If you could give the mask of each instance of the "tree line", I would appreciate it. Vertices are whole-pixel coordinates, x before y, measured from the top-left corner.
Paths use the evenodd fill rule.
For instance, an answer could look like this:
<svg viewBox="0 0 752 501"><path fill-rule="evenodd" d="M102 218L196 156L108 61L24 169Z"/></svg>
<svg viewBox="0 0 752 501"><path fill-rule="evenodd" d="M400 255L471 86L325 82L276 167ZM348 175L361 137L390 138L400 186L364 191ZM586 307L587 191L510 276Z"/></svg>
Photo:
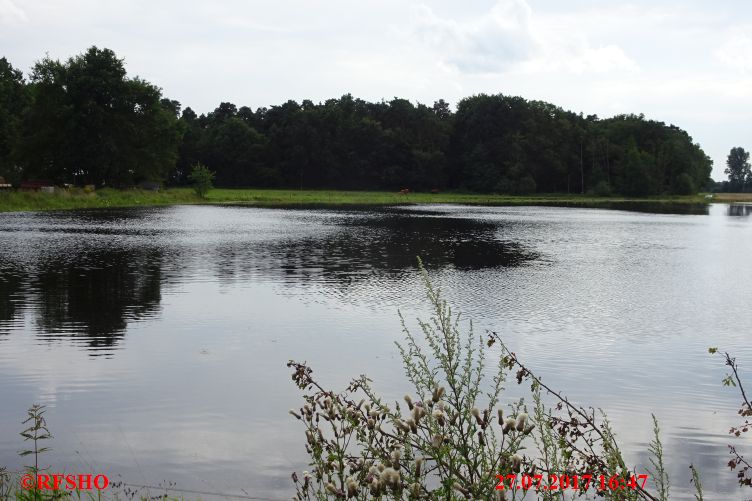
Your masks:
<svg viewBox="0 0 752 501"><path fill-rule="evenodd" d="M46 57L36 62L27 78L4 58L0 59L0 175L15 183L25 179L48 179L54 182L123 187L146 181L186 184L192 166L200 162L215 172L217 186L396 190L460 190L517 194L541 192L641 195L694 193L709 186L712 161L683 129L633 114L605 118L568 111L550 103L503 95L476 95L462 99L454 110L443 99L426 106L398 98L373 103L347 95L317 103L306 100L255 109L222 101L214 111L201 115L164 96L159 88L140 78L127 76L123 61L112 50L93 47L63 62Z"/></svg>

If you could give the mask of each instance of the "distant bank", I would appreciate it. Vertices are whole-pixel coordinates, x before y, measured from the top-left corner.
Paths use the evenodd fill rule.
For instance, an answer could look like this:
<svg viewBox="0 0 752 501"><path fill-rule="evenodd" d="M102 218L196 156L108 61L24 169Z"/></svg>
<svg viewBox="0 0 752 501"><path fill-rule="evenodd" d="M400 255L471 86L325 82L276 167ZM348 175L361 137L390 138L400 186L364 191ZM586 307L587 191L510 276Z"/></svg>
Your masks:
<svg viewBox="0 0 752 501"><path fill-rule="evenodd" d="M79 191L57 193L27 192L0 192L0 212L151 206L186 204L242 204L275 207L301 206L375 206L444 203L480 205L538 205L604 207L619 203L642 204L705 204L711 201L720 202L752 202L752 194L718 193L711 199L703 195L683 196L658 196L641 198L616 196L602 197L584 195L540 194L520 196L448 192L435 193L425 192L343 191L327 190L240 189L212 189L204 200L198 197L188 188L172 188L160 191L130 190L119 190L104 188L89 194Z"/></svg>

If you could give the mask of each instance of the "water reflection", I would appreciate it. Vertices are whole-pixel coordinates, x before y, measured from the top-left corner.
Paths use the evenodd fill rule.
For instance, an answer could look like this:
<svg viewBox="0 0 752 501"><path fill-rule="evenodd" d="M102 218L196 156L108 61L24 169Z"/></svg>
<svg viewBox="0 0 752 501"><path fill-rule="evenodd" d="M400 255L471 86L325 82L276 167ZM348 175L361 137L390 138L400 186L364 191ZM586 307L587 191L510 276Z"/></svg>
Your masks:
<svg viewBox="0 0 752 501"><path fill-rule="evenodd" d="M40 329L45 337L73 336L85 338L94 355L98 349L114 347L124 334L129 321L155 314L158 310L161 294L161 256L158 250L109 249L87 253L88 266L57 266L47 262L37 270L29 287L36 297L26 300L37 304L36 312Z"/></svg>
<svg viewBox="0 0 752 501"><path fill-rule="evenodd" d="M20 312L23 302L22 294L23 286L23 272L12 264L7 263L0 267L0 334L5 333L4 325L15 318Z"/></svg>
<svg viewBox="0 0 752 501"><path fill-rule="evenodd" d="M398 274L405 271L414 272L417 267L416 256L422 256L428 268L439 269L450 267L463 271L519 266L538 258L538 254L513 241L501 241L496 234L502 230L503 224L469 219L463 219L425 214L387 212L382 215L352 215L336 220L338 230L325 234L281 241L258 247L247 257L258 260L257 264L270 274L294 280L303 280L350 283L354 281L368 279L371 273ZM227 249L218 249L219 256L227 254Z"/></svg>
<svg viewBox="0 0 752 501"><path fill-rule="evenodd" d="M709 215L711 205L700 203L649 202L637 201L611 201L609 202L559 202L551 203L550 206L559 207L586 208L597 209L620 210L632 212L655 214L699 215Z"/></svg>
<svg viewBox="0 0 752 501"><path fill-rule="evenodd" d="M727 209L727 215L733 217L748 217L752 212L752 204L730 204Z"/></svg>
<svg viewBox="0 0 752 501"><path fill-rule="evenodd" d="M330 212L314 231L302 231L272 239L253 237L254 233L237 238L238 226L214 227L205 245L195 245L201 238L190 225L176 228L162 220L153 220L149 212L133 211L84 212L78 221L71 212L58 219L51 217L38 227L34 228L35 215L27 223L39 233L29 232L25 241L17 241L0 254L3 270L0 282L0 319L9 321L17 317L22 305L32 306L39 336L47 340L69 336L86 342L93 355L100 349L113 349L124 335L129 322L158 314L163 285L180 281L183 273L200 273L203 266L222 283L235 282L254 277L296 285L312 283L341 288L372 279L375 274L384 277L414 272L420 255L431 269L451 268L462 271L518 266L538 258L538 254L513 241L499 239L505 223L442 216L434 212L417 213L396 209L392 210ZM163 249L181 239L186 243L166 255ZM240 212L246 224L255 209L232 209ZM18 228L11 225L0 237L17 236Z"/></svg>

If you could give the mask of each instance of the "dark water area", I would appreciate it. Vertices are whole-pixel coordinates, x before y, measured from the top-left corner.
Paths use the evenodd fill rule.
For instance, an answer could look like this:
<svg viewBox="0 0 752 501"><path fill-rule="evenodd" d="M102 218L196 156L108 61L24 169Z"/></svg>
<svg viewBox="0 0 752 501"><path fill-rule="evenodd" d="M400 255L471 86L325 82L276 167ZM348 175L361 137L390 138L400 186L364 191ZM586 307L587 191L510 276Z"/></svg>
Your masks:
<svg viewBox="0 0 752 501"><path fill-rule="evenodd" d="M277 209L187 206L166 208L0 214L0 465L19 469L20 431L25 409L36 402L48 405L48 423L55 436L45 462L59 470L103 473L138 484L176 483L179 488L281 499L291 497L289 473L306 469L303 430L287 411L301 402L285 364L290 359L307 360L324 384L342 389L351 378L366 372L380 392L394 400L409 391L394 342L401 339L398 309L412 326L429 311L415 261L421 255L434 282L477 329L497 330L526 363L573 400L606 410L630 460L645 471L652 411L660 421L676 499L689 499L689 463L699 466L709 499L743 499L727 466L728 427L736 424L737 393L720 385L725 370L720 360L707 355L708 346L718 346L735 354L752 385L752 314L747 287L752 278L750 205L713 205L700 207L612 207L620 210L582 208L429 206L380 209ZM509 381L510 399L522 391Z"/></svg>

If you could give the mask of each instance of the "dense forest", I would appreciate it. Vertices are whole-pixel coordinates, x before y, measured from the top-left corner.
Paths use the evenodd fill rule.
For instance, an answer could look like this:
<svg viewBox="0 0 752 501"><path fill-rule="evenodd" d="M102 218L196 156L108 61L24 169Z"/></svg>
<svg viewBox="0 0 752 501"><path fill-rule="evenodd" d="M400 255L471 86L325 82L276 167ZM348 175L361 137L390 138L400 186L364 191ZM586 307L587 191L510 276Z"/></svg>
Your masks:
<svg viewBox="0 0 752 501"><path fill-rule="evenodd" d="M455 111L442 99L429 106L398 98L372 103L348 95L318 103L308 100L255 109L223 102L212 112L201 115L164 96L159 88L142 79L128 77L123 62L111 50L92 48L63 62L45 57L36 63L27 78L4 58L0 59L0 175L14 183L27 179L45 179L57 183L88 184L127 187L147 180L184 185L192 165L200 162L215 172L218 186L363 189L460 190L516 194L542 192L648 195L667 193L688 195L708 186L712 161L683 129L637 115L621 115L606 119L571 112L549 103L502 95L477 95L460 100Z"/></svg>

